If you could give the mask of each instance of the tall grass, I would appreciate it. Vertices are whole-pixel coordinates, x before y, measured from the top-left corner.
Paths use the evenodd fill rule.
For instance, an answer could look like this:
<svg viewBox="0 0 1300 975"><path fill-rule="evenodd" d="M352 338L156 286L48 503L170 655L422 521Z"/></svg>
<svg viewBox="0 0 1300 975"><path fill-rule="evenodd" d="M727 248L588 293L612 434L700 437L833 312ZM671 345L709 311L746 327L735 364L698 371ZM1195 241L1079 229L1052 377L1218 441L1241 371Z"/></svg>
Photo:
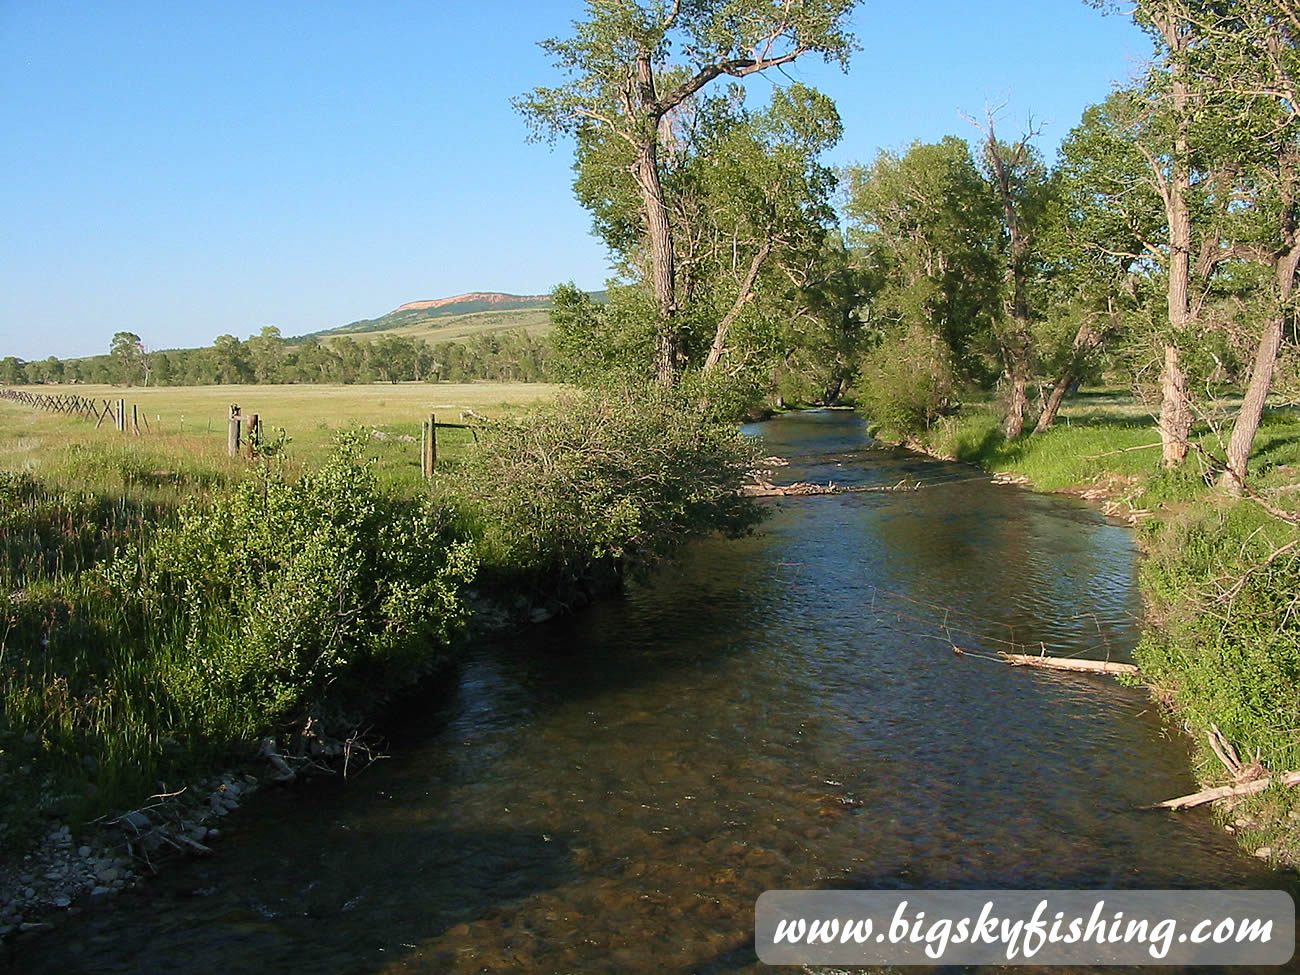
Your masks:
<svg viewBox="0 0 1300 975"><path fill-rule="evenodd" d="M424 498L404 498L385 491L363 454L364 434L344 442L324 464L293 477L269 468L175 506L61 491L25 475L0 475L0 805L0 821L18 825L46 805L71 818L141 798L163 779L206 765L263 734L279 732L306 704L341 697L391 670L419 671L443 652L450 632L464 616L458 593L473 574L474 554L450 532L451 518ZM367 669L367 682L336 681L358 666Z"/></svg>

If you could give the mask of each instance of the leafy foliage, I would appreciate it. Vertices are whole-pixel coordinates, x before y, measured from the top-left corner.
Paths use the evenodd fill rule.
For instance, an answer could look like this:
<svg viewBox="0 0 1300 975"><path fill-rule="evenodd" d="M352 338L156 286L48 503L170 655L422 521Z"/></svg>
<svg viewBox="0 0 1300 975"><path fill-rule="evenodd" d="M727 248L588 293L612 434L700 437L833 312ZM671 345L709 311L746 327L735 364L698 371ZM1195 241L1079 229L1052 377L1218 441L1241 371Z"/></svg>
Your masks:
<svg viewBox="0 0 1300 975"><path fill-rule="evenodd" d="M21 759L49 774L21 780L52 789L50 776L77 783L93 767L97 798L77 794L88 807L130 799L178 761L192 766L223 759L233 749L319 702L364 699L371 681L427 671L444 655L449 636L467 615L460 593L476 572L471 544L456 538L450 515L429 499L405 500L383 494L363 453L364 436L345 437L326 464L291 483L274 466L206 502L190 502L174 524L159 524L93 498L59 495L23 477L0 479L0 542L7 557L0 569L0 784L7 778L3 738L26 730ZM71 521L77 530L63 537L50 534Z"/></svg>
<svg viewBox="0 0 1300 975"><path fill-rule="evenodd" d="M702 393L688 384L678 389L625 385L590 393L576 393L520 419L492 423L464 467L442 481L442 488L476 517L486 561L535 578L554 575L579 580L608 565L642 567L673 551L689 537L715 531L737 534L746 531L758 521L758 508L736 492L746 471L755 465L755 449L725 418L701 408Z"/></svg>

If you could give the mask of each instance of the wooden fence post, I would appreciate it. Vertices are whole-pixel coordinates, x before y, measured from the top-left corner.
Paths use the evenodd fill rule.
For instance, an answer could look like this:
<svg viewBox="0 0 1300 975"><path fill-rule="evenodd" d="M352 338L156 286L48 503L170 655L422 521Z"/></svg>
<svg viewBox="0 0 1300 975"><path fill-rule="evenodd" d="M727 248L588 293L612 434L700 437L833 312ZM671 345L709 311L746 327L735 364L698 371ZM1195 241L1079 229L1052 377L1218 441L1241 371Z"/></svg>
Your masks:
<svg viewBox="0 0 1300 975"><path fill-rule="evenodd" d="M228 427L228 456L237 458L240 448L240 408L235 404L231 404Z"/></svg>
<svg viewBox="0 0 1300 975"><path fill-rule="evenodd" d="M141 434L139 422L138 408L138 404L132 404L132 427L133 435L140 436Z"/></svg>
<svg viewBox="0 0 1300 975"><path fill-rule="evenodd" d="M116 401L116 427L119 432L125 432L125 402L123 398Z"/></svg>
<svg viewBox="0 0 1300 975"><path fill-rule="evenodd" d="M430 413L429 417L429 421L431 433L430 440L430 460L429 464L430 474L432 478L437 461L437 437L436 430L437 428L435 414Z"/></svg>
<svg viewBox="0 0 1300 975"><path fill-rule="evenodd" d="M249 415L246 431L247 435L247 450L250 458L254 456L258 447L260 446L260 425L259 414L255 413Z"/></svg>

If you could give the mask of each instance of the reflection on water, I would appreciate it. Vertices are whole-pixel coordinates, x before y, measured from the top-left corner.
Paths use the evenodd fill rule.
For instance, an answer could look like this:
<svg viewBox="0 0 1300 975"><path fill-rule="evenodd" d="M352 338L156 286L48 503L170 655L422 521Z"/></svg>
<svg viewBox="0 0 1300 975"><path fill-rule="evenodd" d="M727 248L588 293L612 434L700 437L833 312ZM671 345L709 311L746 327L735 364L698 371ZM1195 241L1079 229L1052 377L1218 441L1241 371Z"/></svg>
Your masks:
<svg viewBox="0 0 1300 975"><path fill-rule="evenodd" d="M764 449L789 458L788 479L884 486L915 479L931 485L918 491L780 499L769 522L753 538L697 544L683 563L587 613L478 647L464 664L455 694L406 722L395 757L344 788L265 797L239 817L218 857L178 868L113 907L88 913L82 942L38 943L18 960L32 971L143 972L725 972L758 970L750 942L755 897L771 887L1224 887L1263 883L1262 871L1201 815L1166 816L1137 807L1193 788L1184 745L1165 736L1144 693L1103 679L1023 671L951 650L994 651L1012 643L1124 659L1135 640L1134 551L1127 532L1077 504L992 484L969 469L869 447L860 420L840 413L810 413L763 424Z"/></svg>

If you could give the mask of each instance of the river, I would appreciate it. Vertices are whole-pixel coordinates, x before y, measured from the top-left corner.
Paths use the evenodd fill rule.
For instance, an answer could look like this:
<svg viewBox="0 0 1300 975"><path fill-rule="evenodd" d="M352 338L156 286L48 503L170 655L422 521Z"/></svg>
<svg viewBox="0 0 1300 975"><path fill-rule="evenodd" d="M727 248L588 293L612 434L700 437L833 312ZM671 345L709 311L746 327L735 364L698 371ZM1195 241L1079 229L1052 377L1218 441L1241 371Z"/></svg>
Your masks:
<svg viewBox="0 0 1300 975"><path fill-rule="evenodd" d="M215 857L174 866L143 887L64 923L65 932L18 947L17 971L70 973L399 972L757 972L752 943L753 901L767 888L925 888L1226 887L1267 885L1269 874L1199 812L1174 815L1141 810L1141 805L1195 790L1186 740L1166 730L1144 691L1106 679L1015 669L985 658L1008 644L1129 660L1140 614L1131 532L1079 503L993 483L974 469L871 446L860 418L841 412L809 412L755 426L768 452L791 459L776 478L879 487L920 480L921 490L768 500L774 514L751 538L695 543L681 562L584 613L475 646L455 682L401 716L390 757L350 780L264 793L233 817Z"/></svg>

